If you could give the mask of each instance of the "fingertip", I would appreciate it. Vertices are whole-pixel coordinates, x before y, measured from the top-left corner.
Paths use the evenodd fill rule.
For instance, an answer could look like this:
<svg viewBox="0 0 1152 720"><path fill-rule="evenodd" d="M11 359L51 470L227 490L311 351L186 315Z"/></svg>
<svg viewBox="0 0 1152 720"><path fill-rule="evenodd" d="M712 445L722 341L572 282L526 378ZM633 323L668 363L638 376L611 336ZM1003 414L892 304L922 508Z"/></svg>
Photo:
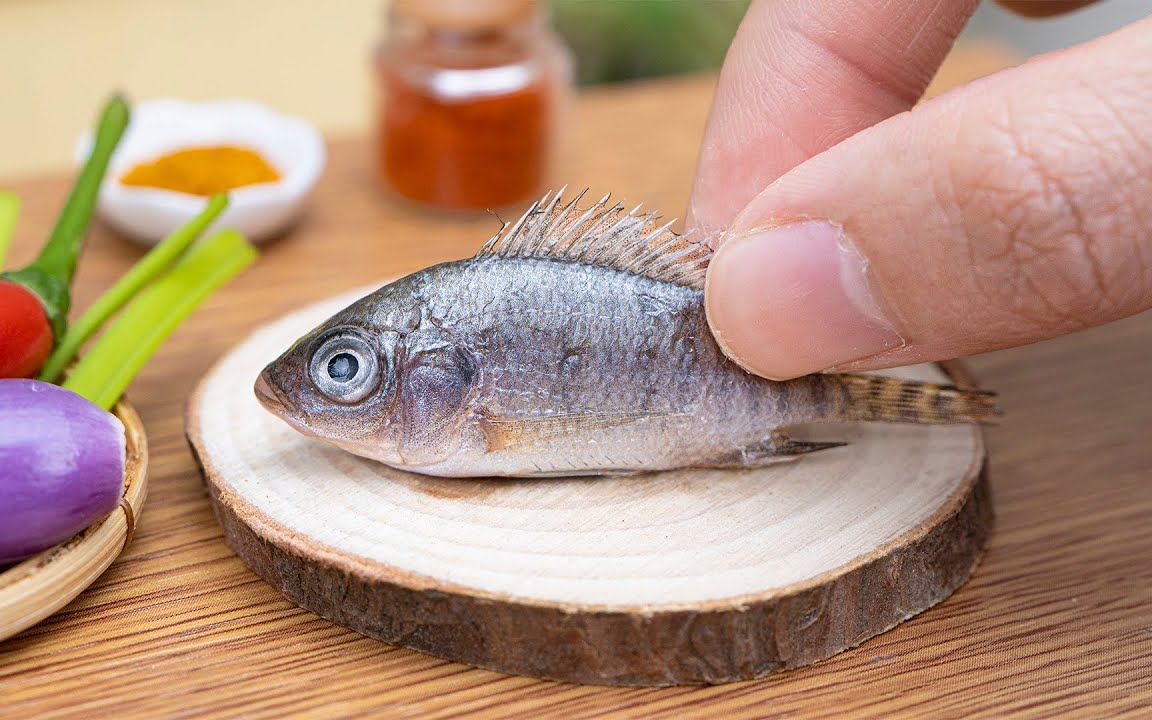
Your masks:
<svg viewBox="0 0 1152 720"><path fill-rule="evenodd" d="M785 380L880 354L904 344L894 327L878 311L866 279L867 263L844 239L838 226L824 221L807 221L760 230L729 239L713 257L706 284L705 305L710 326L724 354L751 373L775 380Z"/></svg>

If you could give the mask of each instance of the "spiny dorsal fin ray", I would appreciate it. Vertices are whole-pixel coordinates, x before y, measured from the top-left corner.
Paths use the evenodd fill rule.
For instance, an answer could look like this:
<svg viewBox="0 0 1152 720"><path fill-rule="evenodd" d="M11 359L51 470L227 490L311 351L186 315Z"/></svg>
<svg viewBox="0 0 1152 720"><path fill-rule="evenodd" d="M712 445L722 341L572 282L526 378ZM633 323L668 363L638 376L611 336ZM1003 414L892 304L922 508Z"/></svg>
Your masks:
<svg viewBox="0 0 1152 720"><path fill-rule="evenodd" d="M554 194L549 193L532 205L526 213L514 223L505 225L486 244L476 256L548 258L604 267L703 290L706 269L713 250L707 242L692 240L671 231L672 222L661 224L657 212L639 213L639 205L629 213L622 203L609 204L609 194L584 210L576 206L587 191L582 191L571 200L563 201L563 188Z"/></svg>

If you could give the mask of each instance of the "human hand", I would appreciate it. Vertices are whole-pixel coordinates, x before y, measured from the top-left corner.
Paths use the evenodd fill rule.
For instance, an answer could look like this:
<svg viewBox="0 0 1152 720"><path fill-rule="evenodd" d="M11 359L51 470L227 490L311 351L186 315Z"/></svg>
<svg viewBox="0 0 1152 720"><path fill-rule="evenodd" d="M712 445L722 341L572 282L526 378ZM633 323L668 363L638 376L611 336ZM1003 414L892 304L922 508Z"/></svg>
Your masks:
<svg viewBox="0 0 1152 720"><path fill-rule="evenodd" d="M1152 17L1094 42L1042 57L913 107L979 0L876 2L872 0L754 0L725 61L700 157L688 222L697 228L726 230L709 270L706 301L711 328L728 355L751 371L777 380L829 369L872 369L954 357L1033 342L1124 317L1152 307ZM1090 2L1002 2L1031 14L1048 14Z"/></svg>

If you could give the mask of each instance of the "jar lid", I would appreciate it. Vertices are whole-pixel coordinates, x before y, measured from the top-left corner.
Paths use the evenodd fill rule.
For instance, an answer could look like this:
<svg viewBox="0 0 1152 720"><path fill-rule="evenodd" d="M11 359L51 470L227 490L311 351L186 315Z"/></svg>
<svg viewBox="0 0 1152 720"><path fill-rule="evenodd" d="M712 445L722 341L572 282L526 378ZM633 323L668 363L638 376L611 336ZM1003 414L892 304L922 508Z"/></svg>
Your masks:
<svg viewBox="0 0 1152 720"><path fill-rule="evenodd" d="M437 28L468 31L491 29L520 22L534 14L537 9L535 0L392 0L403 12Z"/></svg>

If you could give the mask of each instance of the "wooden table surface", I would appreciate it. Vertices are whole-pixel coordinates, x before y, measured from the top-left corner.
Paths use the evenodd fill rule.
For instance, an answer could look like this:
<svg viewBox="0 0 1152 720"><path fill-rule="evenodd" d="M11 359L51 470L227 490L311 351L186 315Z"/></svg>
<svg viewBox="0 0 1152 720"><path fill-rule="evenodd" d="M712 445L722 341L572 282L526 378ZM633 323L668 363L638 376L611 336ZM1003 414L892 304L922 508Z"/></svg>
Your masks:
<svg viewBox="0 0 1152 720"><path fill-rule="evenodd" d="M368 143L337 141L306 221L296 232L267 247L258 265L204 305L155 358L129 391L146 423L151 445L150 496L134 542L108 572L65 611L0 645L0 716L5 718L182 717L551 717L957 717L1150 716L1152 705L1152 384L1152 313L1046 344L980 357L971 363L984 383L1001 391L1008 418L988 433L998 526L986 556L970 582L942 605L855 649L811 667L760 681L715 687L642 689L571 686L476 670L367 639L294 607L248 571L224 544L183 435L183 404L202 372L254 326L299 305L362 283L470 254L498 225L494 218L446 222L398 207L374 189ZM697 78L606 89L585 96L576 108L567 182L599 192L610 190L676 214L683 206L713 83ZM45 236L68 182L59 176L15 183L27 204L13 260L27 259L37 239ZM139 249L103 229L95 232L79 278L79 301L84 304L141 254ZM976 73L982 61L951 69L953 78Z"/></svg>

